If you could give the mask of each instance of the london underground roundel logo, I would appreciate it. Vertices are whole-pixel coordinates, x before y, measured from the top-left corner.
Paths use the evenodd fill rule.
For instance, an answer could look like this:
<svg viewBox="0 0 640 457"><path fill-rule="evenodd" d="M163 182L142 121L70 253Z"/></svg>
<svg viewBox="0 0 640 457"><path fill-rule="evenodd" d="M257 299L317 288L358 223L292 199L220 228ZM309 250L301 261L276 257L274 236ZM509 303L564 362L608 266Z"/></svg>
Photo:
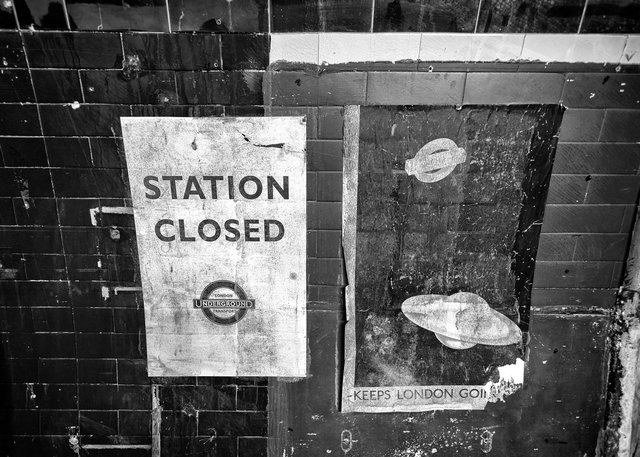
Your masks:
<svg viewBox="0 0 640 457"><path fill-rule="evenodd" d="M409 176L415 175L418 180L427 183L433 183L441 180L453 172L457 164L465 163L467 156L465 150L458 147L454 141L446 138L439 138L429 142L418 151L413 159L406 160L405 165L405 171Z"/></svg>
<svg viewBox="0 0 640 457"><path fill-rule="evenodd" d="M255 300L247 298L245 291L235 282L224 280L219 280L211 283L204 289L199 299L194 299L193 304L194 308L201 309L207 318L213 322L220 325L231 325L236 323L242 319L250 309L255 309Z"/></svg>

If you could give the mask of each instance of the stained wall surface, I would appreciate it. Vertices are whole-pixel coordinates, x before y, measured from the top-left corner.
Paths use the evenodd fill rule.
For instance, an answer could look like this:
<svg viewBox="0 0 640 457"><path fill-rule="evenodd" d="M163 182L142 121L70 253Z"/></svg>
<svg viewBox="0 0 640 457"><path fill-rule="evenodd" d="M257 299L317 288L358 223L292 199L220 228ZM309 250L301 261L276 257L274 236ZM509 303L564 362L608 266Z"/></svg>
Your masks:
<svg viewBox="0 0 640 457"><path fill-rule="evenodd" d="M163 455L265 456L270 448L274 455L325 455L343 452L342 430L352 433L350 455L400 456L435 449L443 456L471 447L477 453L479 429L497 426L493 453L528 455L593 455L603 412L606 373L606 336L640 186L639 70L631 53L623 65L511 61L506 63L421 61L326 66L269 63L270 32L343 32L632 33L638 30L638 10L632 2L616 4L549 2L544 4L479 2L350 1L346 2L241 1L219 2L207 9L197 0L122 3L25 1L0 9L0 104L0 224L2 368L2 427L0 447L4 455L76 455L68 440L78 426L81 446L88 456L151 456L151 409L162 407L159 436ZM525 388L512 406L476 415L447 413L371 415L342 414L338 410L342 344L344 274L341 249L343 106L348 105L456 105L563 104L564 112L541 232L533 286L530 356ZM140 286L133 217L99 211L101 207L130 206L119 120L120 116L219 116L306 115L308 130L308 297L311 377L291 384L257 378L149 378L146 373L144 320L140 293L129 288Z"/></svg>

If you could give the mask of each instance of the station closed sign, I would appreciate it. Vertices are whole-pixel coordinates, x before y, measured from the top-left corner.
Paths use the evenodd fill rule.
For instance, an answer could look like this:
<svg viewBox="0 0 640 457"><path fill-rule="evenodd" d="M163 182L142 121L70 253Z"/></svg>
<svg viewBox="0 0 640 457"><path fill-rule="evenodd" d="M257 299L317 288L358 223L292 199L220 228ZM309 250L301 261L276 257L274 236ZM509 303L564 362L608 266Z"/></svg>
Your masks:
<svg viewBox="0 0 640 457"><path fill-rule="evenodd" d="M144 303L149 376L306 376L306 125L303 117L240 118L122 118L123 135L134 212Z"/></svg>

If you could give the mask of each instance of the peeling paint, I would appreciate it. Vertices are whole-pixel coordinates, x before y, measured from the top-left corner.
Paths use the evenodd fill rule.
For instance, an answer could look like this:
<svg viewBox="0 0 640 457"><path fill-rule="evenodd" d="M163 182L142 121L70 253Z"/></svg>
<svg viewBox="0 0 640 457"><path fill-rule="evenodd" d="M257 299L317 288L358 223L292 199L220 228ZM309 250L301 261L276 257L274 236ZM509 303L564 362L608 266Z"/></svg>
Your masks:
<svg viewBox="0 0 640 457"><path fill-rule="evenodd" d="M29 210L31 208L29 186L29 182L27 179L20 176L16 176L16 182L20 190L20 194L25 210Z"/></svg>
<svg viewBox="0 0 640 457"><path fill-rule="evenodd" d="M483 431L480 437L481 443L480 442L481 450L484 453L489 453L492 449L493 437L495 433L495 431L494 431L487 430Z"/></svg>
<svg viewBox="0 0 640 457"><path fill-rule="evenodd" d="M109 287L105 286L101 286L101 293L102 299L106 301L107 300L110 298L110 291Z"/></svg>
<svg viewBox="0 0 640 457"><path fill-rule="evenodd" d="M34 390L34 383L26 383L25 388L25 395L26 405L29 406L33 407L38 408L38 405L34 404L37 397Z"/></svg>
<svg viewBox="0 0 640 457"><path fill-rule="evenodd" d="M68 426L67 429L69 438L68 439L68 444L75 454L80 455L80 451L81 447L80 445L79 428L78 426Z"/></svg>
<svg viewBox="0 0 640 457"><path fill-rule="evenodd" d="M142 67L141 59L139 55L135 54L126 54L123 59L123 63L122 74L123 78L128 81L137 77Z"/></svg>

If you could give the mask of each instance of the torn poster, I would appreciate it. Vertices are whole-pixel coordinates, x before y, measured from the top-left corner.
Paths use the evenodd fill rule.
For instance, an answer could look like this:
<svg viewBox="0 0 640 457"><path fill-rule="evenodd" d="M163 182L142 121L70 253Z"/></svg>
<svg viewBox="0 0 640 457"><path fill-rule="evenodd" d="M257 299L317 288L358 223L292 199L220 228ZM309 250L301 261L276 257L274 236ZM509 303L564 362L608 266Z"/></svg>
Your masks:
<svg viewBox="0 0 640 457"><path fill-rule="evenodd" d="M306 126L303 117L240 118L122 118L123 135L134 213L144 303L149 376L267 376L300 377L306 375Z"/></svg>
<svg viewBox="0 0 640 457"><path fill-rule="evenodd" d="M345 132L343 238L348 285L346 292L345 364L342 394L342 412L423 411L441 409L483 409L490 402L505 401L524 385L531 290L536 254L561 111L559 106L518 107L346 107Z"/></svg>

